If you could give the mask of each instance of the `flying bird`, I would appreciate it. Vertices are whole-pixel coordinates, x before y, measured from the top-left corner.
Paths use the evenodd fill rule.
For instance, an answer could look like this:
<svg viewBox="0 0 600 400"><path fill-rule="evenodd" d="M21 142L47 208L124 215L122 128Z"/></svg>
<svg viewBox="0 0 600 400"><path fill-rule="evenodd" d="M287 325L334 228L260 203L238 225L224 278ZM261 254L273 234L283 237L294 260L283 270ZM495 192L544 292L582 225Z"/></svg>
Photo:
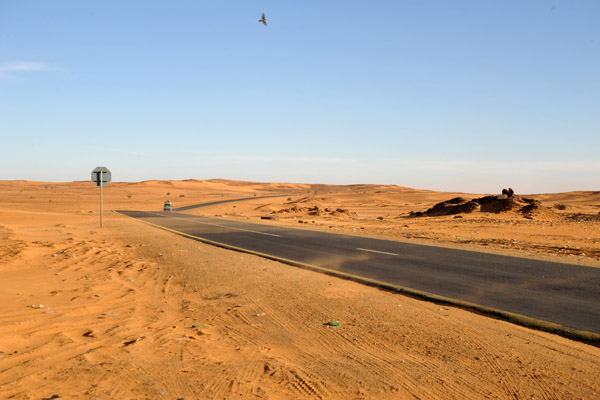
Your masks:
<svg viewBox="0 0 600 400"><path fill-rule="evenodd" d="M265 19L265 15L266 14L262 13L262 18L257 22L261 22L266 26L267 26L266 17Z"/></svg>

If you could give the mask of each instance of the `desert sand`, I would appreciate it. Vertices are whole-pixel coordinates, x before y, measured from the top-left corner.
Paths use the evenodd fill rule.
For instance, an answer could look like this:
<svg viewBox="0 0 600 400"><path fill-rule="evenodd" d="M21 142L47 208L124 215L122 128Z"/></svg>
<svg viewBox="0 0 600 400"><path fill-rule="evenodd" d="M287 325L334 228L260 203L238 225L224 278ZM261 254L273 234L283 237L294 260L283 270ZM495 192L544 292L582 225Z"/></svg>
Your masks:
<svg viewBox="0 0 600 400"><path fill-rule="evenodd" d="M90 182L57 183L0 181L0 399L211 399L215 398L450 399L599 399L600 348L448 306L438 305L242 253L217 248L152 227L109 210L120 209L161 210L164 200L171 200L175 207L242 197L258 198L186 211L195 214L417 242L600 267L600 192L518 195L507 210L498 213L468 205L469 212L447 211L418 216L444 201L460 197L454 204L462 205L485 194L446 193L391 186L364 185L338 186L190 180L186 181L112 182L104 190L104 227L99 228L99 189ZM534 209L522 210L530 203L522 199L539 201ZM276 193L282 197L258 199ZM326 325L337 320L340 326Z"/></svg>

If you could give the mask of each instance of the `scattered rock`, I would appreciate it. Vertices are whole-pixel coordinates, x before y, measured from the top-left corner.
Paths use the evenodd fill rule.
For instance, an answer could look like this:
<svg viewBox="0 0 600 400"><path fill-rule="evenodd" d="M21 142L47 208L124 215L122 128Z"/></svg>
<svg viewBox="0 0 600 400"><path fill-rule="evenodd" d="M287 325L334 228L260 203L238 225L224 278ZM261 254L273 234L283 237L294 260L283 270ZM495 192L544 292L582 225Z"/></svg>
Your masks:
<svg viewBox="0 0 600 400"><path fill-rule="evenodd" d="M357 216L357 213L345 209L339 208L329 214L333 216L339 216L343 215L348 216Z"/></svg>
<svg viewBox="0 0 600 400"><path fill-rule="evenodd" d="M138 338L124 342L123 344L124 346L128 346L137 342L142 339L142 337L138 337Z"/></svg>
<svg viewBox="0 0 600 400"><path fill-rule="evenodd" d="M582 222L600 222L600 213L597 214L599 215L593 214L571 213L567 213L569 214L563 214L565 218L569 221L577 222L581 223Z"/></svg>
<svg viewBox="0 0 600 400"><path fill-rule="evenodd" d="M312 207L305 207L294 205L293 207L281 209L277 211L273 211L274 214L293 213L306 213L312 216L356 216L357 214L348 210L340 208L333 211L329 208L321 208L320 206L316 205Z"/></svg>
<svg viewBox="0 0 600 400"><path fill-rule="evenodd" d="M308 214L310 215L317 216L321 216L322 212L322 210L317 206L312 207L314 208L309 208L308 210Z"/></svg>

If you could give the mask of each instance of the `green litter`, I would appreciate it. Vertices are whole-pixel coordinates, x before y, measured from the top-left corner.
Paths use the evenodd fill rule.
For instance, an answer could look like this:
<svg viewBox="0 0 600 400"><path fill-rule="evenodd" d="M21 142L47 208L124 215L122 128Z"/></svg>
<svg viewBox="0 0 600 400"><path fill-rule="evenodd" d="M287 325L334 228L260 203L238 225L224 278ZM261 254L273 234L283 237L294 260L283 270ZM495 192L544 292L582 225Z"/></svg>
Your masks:
<svg viewBox="0 0 600 400"><path fill-rule="evenodd" d="M193 326L192 324L192 328L209 328L209 326L207 325L198 325L194 324Z"/></svg>
<svg viewBox="0 0 600 400"><path fill-rule="evenodd" d="M339 326L341 325L340 322L336 321L331 321L329 322L325 325L332 326Z"/></svg>
<svg viewBox="0 0 600 400"><path fill-rule="evenodd" d="M86 354L89 354L94 352L94 349L91 349L87 351Z"/></svg>

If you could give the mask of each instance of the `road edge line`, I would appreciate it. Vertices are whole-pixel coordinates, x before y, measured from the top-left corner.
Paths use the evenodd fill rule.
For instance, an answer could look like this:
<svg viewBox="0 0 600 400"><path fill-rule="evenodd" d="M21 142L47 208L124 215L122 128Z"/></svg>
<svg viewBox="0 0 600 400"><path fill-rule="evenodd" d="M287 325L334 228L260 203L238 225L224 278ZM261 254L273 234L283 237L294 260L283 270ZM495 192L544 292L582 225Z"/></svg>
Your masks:
<svg viewBox="0 0 600 400"><path fill-rule="evenodd" d="M486 316L509 322L521 326L549 333L588 344L600 348L600 334L583 330L574 329L555 323L494 308L488 307L419 290L392 284L373 279L334 270L327 268L305 263L230 245L188 234L168 228L127 215L115 210L116 212L160 229L167 231L198 241L218 247L258 256L267 259L329 275L389 291L406 295L415 298L439 304L450 305Z"/></svg>

